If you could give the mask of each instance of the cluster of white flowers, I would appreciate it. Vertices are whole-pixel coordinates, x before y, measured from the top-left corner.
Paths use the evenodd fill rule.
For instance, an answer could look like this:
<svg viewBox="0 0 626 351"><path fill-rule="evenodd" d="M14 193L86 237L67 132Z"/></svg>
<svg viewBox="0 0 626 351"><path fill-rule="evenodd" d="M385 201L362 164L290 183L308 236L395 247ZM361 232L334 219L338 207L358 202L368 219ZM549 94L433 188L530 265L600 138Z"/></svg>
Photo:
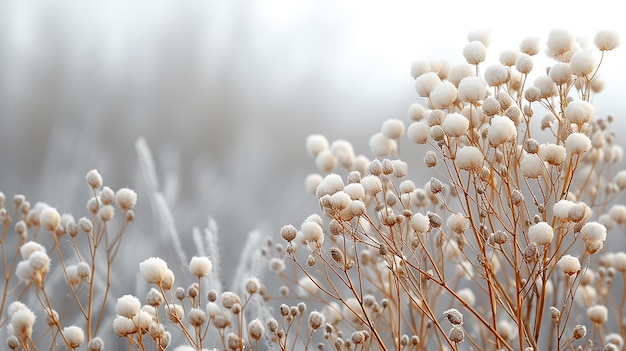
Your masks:
<svg viewBox="0 0 626 351"><path fill-rule="evenodd" d="M542 46L539 37L524 38L518 49L502 52L497 63L488 63L489 33L471 32L462 53L465 62L453 66L440 60L416 61L411 68L417 94L425 104L415 103L408 108L408 126L400 119L389 118L368 141L373 160L358 154L346 140L330 142L322 135L310 135L305 146L320 172L308 175L305 182L306 191L316 196L323 215L311 214L298 229L292 225L283 226L281 236L288 243L286 253L304 275L295 280L298 289L278 288L282 296L318 298L327 295L342 302L338 305L322 300L322 314L327 322L326 340L336 348L364 342L371 347L418 345L417 349L452 347L470 337L474 346L507 349L537 348L548 336L539 327L557 288L568 292L556 300L567 310L579 312L579 303L590 309L587 318L596 325L605 324L607 312L602 303L611 291L610 271L626 272L626 254L598 255L611 229L626 225L626 206L615 203L617 194L626 188L625 170L611 177L609 167L622 161L623 153L609 127L614 117L599 118L590 98L605 87L597 72L606 52L617 48L620 36L610 30L596 33L594 50L565 30L552 30L547 37L547 55L555 61L545 72L534 64ZM437 174L420 187L409 175L412 164L399 159L403 136L419 148L428 147L422 163ZM569 326L569 315L557 315L559 334L557 342L560 346L588 336L584 325L576 325L571 341L560 331ZM442 312L454 326L446 333L435 313L446 303L462 305L463 312L453 308ZM286 280L284 251L269 259L270 269ZM392 321L414 320L412 325L401 327L378 317L381 310ZM346 327L365 325L365 330L340 331L343 320ZM472 320L472 332L463 329L463 318ZM531 129L539 118L542 130ZM442 340L428 335L437 330ZM400 335L401 331L411 330L414 335ZM592 268L595 263L601 266L597 273ZM460 277L464 283L451 283ZM391 336L380 331L393 330ZM365 297L361 291L373 292Z"/></svg>

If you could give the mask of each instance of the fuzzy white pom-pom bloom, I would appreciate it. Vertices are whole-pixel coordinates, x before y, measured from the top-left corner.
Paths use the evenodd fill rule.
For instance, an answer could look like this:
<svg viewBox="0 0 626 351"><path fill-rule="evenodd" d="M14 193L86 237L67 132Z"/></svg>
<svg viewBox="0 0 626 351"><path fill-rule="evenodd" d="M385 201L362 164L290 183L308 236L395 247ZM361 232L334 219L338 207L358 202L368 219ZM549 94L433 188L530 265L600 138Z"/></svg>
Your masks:
<svg viewBox="0 0 626 351"><path fill-rule="evenodd" d="M36 318L35 314L28 308L24 308L16 311L10 314L11 325L13 330L13 335L26 338L31 338L33 330L33 326L35 322Z"/></svg>
<svg viewBox="0 0 626 351"><path fill-rule="evenodd" d="M45 207L41 212L39 218L41 227L51 232L54 232L60 224L61 217L58 211L54 208L50 207Z"/></svg>
<svg viewBox="0 0 626 351"><path fill-rule="evenodd" d="M263 323L258 318L254 318L248 325L248 333L251 339L254 340L258 341L263 336L265 332L265 328Z"/></svg>
<svg viewBox="0 0 626 351"><path fill-rule="evenodd" d="M392 139L387 138L382 132L379 132L370 137L369 143L370 149L373 154L377 156L387 156L392 154L396 149L396 142Z"/></svg>
<svg viewBox="0 0 626 351"><path fill-rule="evenodd" d="M520 73L527 74L531 72L533 67L533 62L531 57L527 54L521 54L517 59L515 66L516 68Z"/></svg>
<svg viewBox="0 0 626 351"><path fill-rule="evenodd" d="M439 85L442 83L442 82L437 73L433 72L429 72L423 74L416 78L415 83L415 89L419 96L424 97L429 97L430 93Z"/></svg>
<svg viewBox="0 0 626 351"><path fill-rule="evenodd" d="M416 232L420 234L424 234L427 233L430 228L430 222L429 218L425 215L421 213L414 213L411 217L410 224L412 228Z"/></svg>
<svg viewBox="0 0 626 351"><path fill-rule="evenodd" d="M554 236L554 232L552 226L545 222L539 222L529 227L528 232L528 237L531 242L535 242L538 245L546 245L550 244Z"/></svg>
<svg viewBox="0 0 626 351"><path fill-rule="evenodd" d="M528 154L524 156L520 163L520 169L523 175L528 178L537 178L545 174L546 169L544 162L537 154Z"/></svg>
<svg viewBox="0 0 626 351"><path fill-rule="evenodd" d="M320 174L314 173L308 175L305 179L305 188L308 193L312 195L315 195L318 187L322 182L323 178Z"/></svg>
<svg viewBox="0 0 626 351"><path fill-rule="evenodd" d="M128 188L121 188L116 192L115 196L116 202L120 208L124 211L130 210L135 207L137 200L137 196L136 192Z"/></svg>
<svg viewBox="0 0 626 351"><path fill-rule="evenodd" d="M333 153L329 150L324 150L318 154L315 158L315 164L320 171L328 173L334 171L337 166L339 162Z"/></svg>
<svg viewBox="0 0 626 351"><path fill-rule="evenodd" d="M447 220L447 225L450 230L457 234L461 234L465 232L469 226L470 223L468 218L464 215L460 213L453 213Z"/></svg>
<svg viewBox="0 0 626 351"><path fill-rule="evenodd" d="M581 229L582 237L585 241L589 240L596 241L606 241L607 229L603 224L594 221L585 223Z"/></svg>
<svg viewBox="0 0 626 351"><path fill-rule="evenodd" d="M325 176L323 180L319 185L316 190L316 194L318 198L320 198L325 195L331 195L338 191L343 190L344 186L343 180L339 174L332 173Z"/></svg>
<svg viewBox="0 0 626 351"><path fill-rule="evenodd" d="M415 79L422 75L427 73L431 71L431 69L430 65L428 61L421 60L417 60L412 62L411 67L411 76Z"/></svg>
<svg viewBox="0 0 626 351"><path fill-rule="evenodd" d="M485 47L489 45L490 41L490 32L487 30L474 30L469 32L467 36L467 40L470 42L475 41L480 41Z"/></svg>
<svg viewBox="0 0 626 351"><path fill-rule="evenodd" d="M490 86L498 86L504 84L510 80L510 71L508 67L502 64L493 64L488 67L485 71L484 76L486 83ZM511 65L516 61L514 59Z"/></svg>
<svg viewBox="0 0 626 351"><path fill-rule="evenodd" d="M369 175L362 178L360 183L363 187L365 191L365 194L375 196L378 192L382 191L382 183L379 177L374 175Z"/></svg>
<svg viewBox="0 0 626 351"><path fill-rule="evenodd" d="M101 221L106 222L112 220L114 216L115 210L113 206L111 205L104 205L102 206L101 206L97 213L98 217Z"/></svg>
<svg viewBox="0 0 626 351"><path fill-rule="evenodd" d="M426 122L422 121L418 121L420 122L415 122L410 125L407 132L407 136L409 140L415 143L420 144L424 144L427 142L430 135L430 128Z"/></svg>
<svg viewBox="0 0 626 351"><path fill-rule="evenodd" d="M566 138L565 143L565 147L568 154L583 154L587 152L591 147L591 141L589 137L585 134L576 132L571 134Z"/></svg>
<svg viewBox="0 0 626 351"><path fill-rule="evenodd" d="M331 144L330 149L332 153L337 159L342 166L346 169L352 169L355 162L355 155L353 147L351 143L345 140L336 140Z"/></svg>
<svg viewBox="0 0 626 351"><path fill-rule="evenodd" d="M613 49L619 46L620 42L620 36L618 32L609 30L600 30L596 35L594 39L594 43L597 48L602 51L608 51Z"/></svg>
<svg viewBox="0 0 626 351"><path fill-rule="evenodd" d="M555 56L559 56L571 50L574 44L574 38L568 31L559 29L555 29L549 32L547 45L549 51Z"/></svg>
<svg viewBox="0 0 626 351"><path fill-rule="evenodd" d="M451 113L446 116L442 124L442 127L446 135L450 137L459 137L464 135L467 133L469 126L469 121L466 117L459 113Z"/></svg>
<svg viewBox="0 0 626 351"><path fill-rule="evenodd" d="M482 107L483 113L487 116L493 116L499 113L501 109L501 106L499 102L496 98L492 97L487 97L483 102Z"/></svg>
<svg viewBox="0 0 626 351"><path fill-rule="evenodd" d="M619 252L615 253L614 253L612 261L613 263L612 265L615 269L616 270L621 273L626 273L626 252L622 251Z"/></svg>
<svg viewBox="0 0 626 351"><path fill-rule="evenodd" d="M438 109L444 109L451 105L455 101L457 97L457 89L452 82L446 81L439 85L431 92L430 96L430 100L433 106Z"/></svg>
<svg viewBox="0 0 626 351"><path fill-rule="evenodd" d="M557 165L555 166L561 165L565 161L566 155L566 150L564 146L556 144L541 144L539 150L539 156L546 162L552 165Z"/></svg>
<svg viewBox="0 0 626 351"><path fill-rule="evenodd" d="M96 169L93 169L88 172L86 176L86 180L89 186L93 188L93 189L97 189L101 187L103 183L103 181L102 177Z"/></svg>
<svg viewBox="0 0 626 351"><path fill-rule="evenodd" d="M67 342L69 347L73 349L78 348L84 341L84 332L80 327L72 325L63 329L63 337Z"/></svg>
<svg viewBox="0 0 626 351"><path fill-rule="evenodd" d="M505 50L500 53L499 60L499 62L506 67L510 67L514 65L516 61L519 56L519 52L515 50Z"/></svg>
<svg viewBox="0 0 626 351"><path fill-rule="evenodd" d="M613 181L617 186L620 190L622 190L626 188L626 170L622 170L615 174L614 178L613 176Z"/></svg>
<svg viewBox="0 0 626 351"><path fill-rule="evenodd" d="M466 63L462 63L454 66L450 70L448 77L448 81L455 86L459 86L458 85L463 78L471 76L474 76L476 71L474 66Z"/></svg>
<svg viewBox="0 0 626 351"><path fill-rule="evenodd" d="M575 204L575 203L569 200L567 200L563 199L554 204L553 209L553 215L561 220L566 220L568 217L569 211Z"/></svg>
<svg viewBox="0 0 626 351"><path fill-rule="evenodd" d="M324 240L324 235L323 228L317 223L312 221L308 221L303 223L301 227L301 231L303 235L304 240L308 243L312 242L321 245Z"/></svg>
<svg viewBox="0 0 626 351"><path fill-rule="evenodd" d="M547 98L558 95L558 89L556 85L549 76L544 74L538 77L534 80L533 85L538 88L541 94L541 98Z"/></svg>
<svg viewBox="0 0 626 351"><path fill-rule="evenodd" d="M387 119L383 124L381 130L382 134L386 137L390 139L398 139L404 134L405 128L404 124L401 120L397 119Z"/></svg>
<svg viewBox="0 0 626 351"><path fill-rule="evenodd" d="M603 305L596 305L589 307L587 310L587 314L590 321L597 324L602 324L606 322L608 318L608 309Z"/></svg>
<svg viewBox="0 0 626 351"><path fill-rule="evenodd" d="M25 243L20 247L20 253L22 257L22 259L27 260L30 256L33 253L39 251L45 252L46 251L44 247L40 244L34 241L30 241Z"/></svg>
<svg viewBox="0 0 626 351"><path fill-rule="evenodd" d="M520 43L519 47L520 51L528 55L534 55L540 52L540 38L535 36L530 36L532 37L527 37Z"/></svg>
<svg viewBox="0 0 626 351"><path fill-rule="evenodd" d="M115 306L115 310L117 314L128 318L131 318L138 313L141 307L141 303L135 296L129 295L125 295L119 298L118 298Z"/></svg>
<svg viewBox="0 0 626 351"><path fill-rule="evenodd" d="M494 116L491 120L491 124L488 130L488 139L491 145L498 146L504 143L514 140L517 136L517 129L514 122L509 118L505 116Z"/></svg>
<svg viewBox="0 0 626 351"><path fill-rule="evenodd" d="M150 257L139 264L139 269L142 276L148 283L152 283L157 284L161 282L165 276L168 270L168 267L166 262L160 258L156 257Z"/></svg>
<svg viewBox="0 0 626 351"><path fill-rule="evenodd" d="M344 191L340 191L330 196L330 203L333 209L337 211L341 211L349 206L352 200L349 194L348 194Z"/></svg>
<svg viewBox="0 0 626 351"><path fill-rule="evenodd" d="M551 68L548 74L550 78L555 84L560 85L569 83L572 79L572 72L570 64L562 62L558 62Z"/></svg>
<svg viewBox="0 0 626 351"><path fill-rule="evenodd" d="M458 97L463 101L472 104L476 105L480 101L486 98L488 92L486 88L488 83L482 78L473 76L464 78L459 82L458 89Z"/></svg>
<svg viewBox="0 0 626 351"><path fill-rule="evenodd" d="M117 315L113 322L113 329L118 336L126 336L131 334L136 331L136 327L132 319L122 316Z"/></svg>
<svg viewBox="0 0 626 351"><path fill-rule="evenodd" d="M481 150L476 147L472 146L465 146L457 151L456 157L455 161L459 168L463 170L470 171L476 171L481 169L483 165L484 159L484 155Z"/></svg>
<svg viewBox="0 0 626 351"><path fill-rule="evenodd" d="M475 40L467 44L466 45L463 50L463 55L468 63L475 65L480 63L484 61L486 57L487 51L486 47L481 41Z"/></svg>
<svg viewBox="0 0 626 351"><path fill-rule="evenodd" d="M325 172L330 172L334 171L338 163L338 158L330 151L332 150L327 149L319 152L315 158L316 165L320 171Z"/></svg>
<svg viewBox="0 0 626 351"><path fill-rule="evenodd" d="M321 152L329 148L329 143L326 137L322 135L318 134L312 134L307 137L306 142L306 149L308 153L311 157L315 157Z"/></svg>
<svg viewBox="0 0 626 351"><path fill-rule="evenodd" d="M189 266L189 271L194 275L200 278L208 275L211 271L212 267L212 263L208 257L203 257L193 256L190 261Z"/></svg>
<svg viewBox="0 0 626 351"><path fill-rule="evenodd" d="M570 275L576 274L576 273L580 271L581 267L581 266L580 262L578 258L570 255L564 255L559 259L558 264L565 274Z"/></svg>
<svg viewBox="0 0 626 351"><path fill-rule="evenodd" d="M423 105L419 103L412 103L409 107L407 114L409 119L410 120L415 121L419 121L423 119L424 119L427 114L427 112Z"/></svg>
<svg viewBox="0 0 626 351"><path fill-rule="evenodd" d="M408 173L408 164L400 159L396 159L391 161L391 162L393 166L393 175L397 178L401 178L405 177Z"/></svg>
<svg viewBox="0 0 626 351"><path fill-rule="evenodd" d="M28 259L28 263L32 270L41 274L44 275L48 273L50 268L50 259L46 251L36 251L31 254Z"/></svg>
<svg viewBox="0 0 626 351"><path fill-rule="evenodd" d="M283 271L286 267L284 262L283 259L276 257L272 257L268 263L270 270L275 273L279 273Z"/></svg>
<svg viewBox="0 0 626 351"><path fill-rule="evenodd" d="M587 76L594 72L597 67L597 62L591 50L588 49L577 52L571 57L570 62L570 66L573 74L577 76Z"/></svg>
<svg viewBox="0 0 626 351"><path fill-rule="evenodd" d="M362 184L360 183L351 183L345 186L343 191L349 195L352 200L361 200L365 198L365 190Z"/></svg>

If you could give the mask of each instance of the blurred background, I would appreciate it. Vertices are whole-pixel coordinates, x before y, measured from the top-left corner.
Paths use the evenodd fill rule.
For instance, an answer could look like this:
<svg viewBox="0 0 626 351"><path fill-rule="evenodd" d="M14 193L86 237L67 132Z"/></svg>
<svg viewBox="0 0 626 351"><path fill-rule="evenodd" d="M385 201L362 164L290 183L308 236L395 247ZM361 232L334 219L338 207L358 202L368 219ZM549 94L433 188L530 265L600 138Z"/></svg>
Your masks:
<svg viewBox="0 0 626 351"><path fill-rule="evenodd" d="M353 143L356 153L372 157L367 141L387 118L405 119L408 106L418 100L409 71L413 60L445 59L452 63L463 62L462 51L469 30L487 30L492 34L488 60L496 61L501 50L515 49L525 36L540 36L544 44L551 28L565 28L591 42L599 29L617 29L625 39L623 20L610 2L594 1L594 7L573 3L531 1L512 8L497 1L471 2L403 2L244 0L216 1L41 1L1 0L0 5L0 189L9 198L21 192L30 202L43 201L78 218L87 214L85 205L90 196L84 177L87 171L97 167L110 188L131 187L139 193L137 220L124 239L130 246L125 264L131 265L166 248L161 243L146 241L156 230L134 146L138 137L144 137L153 154L163 190L171 207L178 230L193 255L190 237L193 226L204 227L210 215L220 227L223 257L237 257L244 237L256 228L276 237L280 227L288 222L297 226L319 206L304 190L304 176L317 170L303 147L306 136L312 133L324 134L329 140L344 139ZM626 88L624 47L619 48L608 55L600 74L606 82L606 91L595 98L597 115L615 114L618 128L625 129L623 95ZM423 154L404 154L408 161ZM136 243L142 243L145 251L136 252ZM224 261L226 273L233 262Z"/></svg>

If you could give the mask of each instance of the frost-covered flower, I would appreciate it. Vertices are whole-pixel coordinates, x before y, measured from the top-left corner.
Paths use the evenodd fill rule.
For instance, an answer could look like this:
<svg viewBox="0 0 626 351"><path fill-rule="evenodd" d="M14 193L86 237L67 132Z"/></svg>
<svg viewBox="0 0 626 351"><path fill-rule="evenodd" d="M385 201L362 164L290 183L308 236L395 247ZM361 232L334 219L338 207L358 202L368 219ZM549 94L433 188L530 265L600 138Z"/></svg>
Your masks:
<svg viewBox="0 0 626 351"><path fill-rule="evenodd" d="M528 232L528 237L531 242L535 242L538 245L545 245L550 244L554 236L554 232L552 226L545 222L539 222L529 227Z"/></svg>
<svg viewBox="0 0 626 351"><path fill-rule="evenodd" d="M594 39L594 43L599 50L604 51L609 51L619 46L620 42L620 36L618 32L609 30L602 30L598 31Z"/></svg>
<svg viewBox="0 0 626 351"><path fill-rule="evenodd" d="M451 113L446 116L442 124L442 127L446 135L450 137L459 137L464 135L467 133L469 126L469 121L466 117L459 113Z"/></svg>
<svg viewBox="0 0 626 351"><path fill-rule="evenodd" d="M137 200L137 196L136 192L131 189L127 188L121 188L116 192L115 196L116 202L123 211L127 211L132 209L135 207Z"/></svg>
<svg viewBox="0 0 626 351"><path fill-rule="evenodd" d="M565 274L569 275L573 275L580 271L581 267L581 265L579 259L573 256L569 255L564 255L559 259L558 264L561 269L562 269Z"/></svg>
<svg viewBox="0 0 626 351"><path fill-rule="evenodd" d="M140 273L145 280L149 283L159 284L165 276L168 269L167 263L160 258L156 257L150 257L139 264Z"/></svg>
<svg viewBox="0 0 626 351"><path fill-rule="evenodd" d="M141 303L135 296L129 295L125 295L119 298L118 298L115 306L115 310L117 314L128 318L131 318L138 313L141 307Z"/></svg>
<svg viewBox="0 0 626 351"><path fill-rule="evenodd" d="M207 257L203 257L193 256L190 261L189 270L191 273L199 278L203 277L209 274L212 268L212 264L211 260Z"/></svg>
<svg viewBox="0 0 626 351"><path fill-rule="evenodd" d="M309 155L316 158L319 153L328 149L329 147L329 143L326 137L322 135L318 134L312 134L307 137L306 142L306 148Z"/></svg>
<svg viewBox="0 0 626 351"><path fill-rule="evenodd" d="M463 55L468 63L471 64L476 65L484 61L486 57L487 49L485 45L481 41L475 40L470 42L464 47L463 51Z"/></svg>
<svg viewBox="0 0 626 351"><path fill-rule="evenodd" d="M72 325L63 329L63 335L68 344L68 346L74 349L79 347L84 341L85 336L83 330L79 326Z"/></svg>
<svg viewBox="0 0 626 351"><path fill-rule="evenodd" d="M602 324L606 322L608 318L608 310L606 306L602 305L593 305L587 309L587 315L590 321L597 324Z"/></svg>
<svg viewBox="0 0 626 351"><path fill-rule="evenodd" d="M517 129L514 122L509 118L505 116L500 116L496 115L491 120L491 125L488 130L488 139L491 145L497 146L515 139L517 136Z"/></svg>
<svg viewBox="0 0 626 351"><path fill-rule="evenodd" d="M456 158L456 162L459 167L460 168L467 171L476 171L481 169L483 165L484 156L481 150L476 147L472 146L465 146L457 151Z"/></svg>

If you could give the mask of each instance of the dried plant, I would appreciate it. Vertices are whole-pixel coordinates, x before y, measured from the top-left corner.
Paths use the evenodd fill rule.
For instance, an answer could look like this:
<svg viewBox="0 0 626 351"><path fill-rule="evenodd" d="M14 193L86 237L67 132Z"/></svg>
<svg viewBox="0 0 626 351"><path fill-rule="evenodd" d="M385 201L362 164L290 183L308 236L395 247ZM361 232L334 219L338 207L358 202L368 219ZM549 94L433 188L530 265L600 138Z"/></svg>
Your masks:
<svg viewBox="0 0 626 351"><path fill-rule="evenodd" d="M177 267L171 267L157 252L132 270L148 293L111 296L109 288L116 283L111 268L137 201L135 192L124 187L116 192L105 186L96 169L86 174L92 197L86 205L91 215L77 220L41 202L32 206L22 195L14 195L12 206L4 207L5 197L0 192L1 247L5 281L0 308L0 324L10 350L66 349L104 350L112 338L124 340L129 350L179 350L354 350L622 350L626 333L625 251L604 247L610 236L623 234L626 222L626 207L618 201L626 186L626 172L614 169L624 156L612 130L613 117L596 117L592 98L604 88L598 73L605 54L619 45L617 33L601 30L594 39L595 49L582 47L567 30L553 30L548 36L546 53L554 61L546 73L532 64L542 48L537 38L524 39L517 50L502 52L499 61L484 68L489 38L485 32L471 32L463 52L466 63L453 66L441 61L418 61L411 68L417 94L426 102L409 106L408 121L390 119L368 140L374 159L356 154L350 142L343 140L329 141L322 135L310 135L305 146L320 172L306 177L305 186L319 204L320 212L309 215L298 227L289 223L280 229L280 243L271 238L263 244L258 230L252 232L242 250L233 285L227 290L221 278L216 224L210 219L207 229L192 231L197 255L187 255L157 180L149 149L142 138L136 144L154 213L173 250ZM415 182L427 174L430 180L418 187ZM15 232L19 244L6 239Z"/></svg>

